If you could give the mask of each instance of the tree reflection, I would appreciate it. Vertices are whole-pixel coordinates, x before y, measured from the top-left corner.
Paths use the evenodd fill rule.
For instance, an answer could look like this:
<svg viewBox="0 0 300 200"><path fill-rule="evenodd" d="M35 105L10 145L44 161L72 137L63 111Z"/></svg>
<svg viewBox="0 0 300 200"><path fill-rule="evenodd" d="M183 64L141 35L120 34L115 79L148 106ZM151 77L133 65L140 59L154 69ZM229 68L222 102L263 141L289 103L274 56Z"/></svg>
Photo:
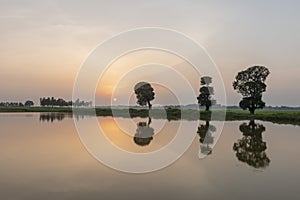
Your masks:
<svg viewBox="0 0 300 200"><path fill-rule="evenodd" d="M200 140L200 149L202 154L208 155L212 153L212 148L211 146L214 142L214 138L211 133L216 131L216 127L212 125L210 125L210 121L208 120L207 119L206 123L199 126L197 132L200 137L199 142Z"/></svg>
<svg viewBox="0 0 300 200"><path fill-rule="evenodd" d="M64 113L41 113L39 119L40 121L45 122L51 122L51 123L55 121L55 120L60 121L62 121L66 116L66 114Z"/></svg>
<svg viewBox="0 0 300 200"><path fill-rule="evenodd" d="M74 114L70 113L56 112L53 112L49 113L40 113L39 120L42 122L48 122L52 123L56 121L61 121L67 118L72 118L74 117L77 121L81 119L83 119L88 115L81 114L83 115Z"/></svg>
<svg viewBox="0 0 300 200"><path fill-rule="evenodd" d="M239 161L244 162L251 166L255 168L264 168L268 166L270 162L270 160L266 154L267 144L263 141L262 134L266 129L265 128L262 124L256 124L254 120L250 120L249 124L245 123L241 124L239 128L240 130L243 134L243 138L238 140L235 144L234 142L233 150L234 150Z"/></svg>
<svg viewBox="0 0 300 200"><path fill-rule="evenodd" d="M138 122L137 125L136 133L134 137L134 141L137 145L141 146L145 146L149 145L152 140L153 140L154 130L151 126L150 128L151 120L151 119L149 116L148 120L148 124L147 122Z"/></svg>

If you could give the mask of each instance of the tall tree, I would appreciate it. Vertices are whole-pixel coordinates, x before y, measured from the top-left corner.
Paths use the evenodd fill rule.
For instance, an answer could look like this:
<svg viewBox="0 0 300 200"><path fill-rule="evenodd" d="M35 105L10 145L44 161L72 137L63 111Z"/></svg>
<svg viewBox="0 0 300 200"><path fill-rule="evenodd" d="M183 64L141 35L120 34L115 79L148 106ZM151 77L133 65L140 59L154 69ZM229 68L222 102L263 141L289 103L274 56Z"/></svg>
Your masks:
<svg viewBox="0 0 300 200"><path fill-rule="evenodd" d="M134 89L137 99L137 104L144 106L148 105L149 109L151 109L152 105L150 102L150 101L154 100L155 96L154 90L150 84L146 82L140 82L135 85Z"/></svg>
<svg viewBox="0 0 300 200"><path fill-rule="evenodd" d="M261 109L265 107L265 102L262 101L262 93L266 91L266 87L265 81L268 76L271 72L264 66L253 66L251 67L238 73L233 84L233 88L239 92L243 97L239 104L240 107L245 110L248 109L252 115L253 114L254 114L256 109Z"/></svg>
<svg viewBox="0 0 300 200"><path fill-rule="evenodd" d="M199 91L200 93L198 97L197 96L198 103L200 106L204 106L206 107L206 111L209 111L209 109L214 103L215 105L215 100L212 99L212 95L214 94L214 88L210 86L209 86L212 82L212 78L208 76L203 76L205 77L201 77L201 81L200 82L202 86Z"/></svg>

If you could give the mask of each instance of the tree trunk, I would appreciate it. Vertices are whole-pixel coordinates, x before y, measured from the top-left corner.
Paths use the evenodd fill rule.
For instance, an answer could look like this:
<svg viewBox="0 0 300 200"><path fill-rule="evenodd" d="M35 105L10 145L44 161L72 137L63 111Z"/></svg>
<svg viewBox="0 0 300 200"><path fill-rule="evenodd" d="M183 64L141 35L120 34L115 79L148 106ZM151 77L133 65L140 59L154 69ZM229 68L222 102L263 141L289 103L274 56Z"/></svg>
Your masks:
<svg viewBox="0 0 300 200"><path fill-rule="evenodd" d="M148 126L151 124L152 120L150 116L148 116Z"/></svg>
<svg viewBox="0 0 300 200"><path fill-rule="evenodd" d="M147 100L148 105L149 109L149 111L152 107L152 106L149 100Z"/></svg>
<svg viewBox="0 0 300 200"><path fill-rule="evenodd" d="M253 115L254 115L255 111L255 108L251 108L253 107L249 108L250 114Z"/></svg>
<svg viewBox="0 0 300 200"><path fill-rule="evenodd" d="M206 127L209 127L210 125L210 121L208 119L206 122Z"/></svg>
<svg viewBox="0 0 300 200"><path fill-rule="evenodd" d="M209 111L209 107L211 106L206 105L206 111Z"/></svg>
<svg viewBox="0 0 300 200"><path fill-rule="evenodd" d="M255 123L254 119L251 119L249 123L249 126L253 129L255 129Z"/></svg>

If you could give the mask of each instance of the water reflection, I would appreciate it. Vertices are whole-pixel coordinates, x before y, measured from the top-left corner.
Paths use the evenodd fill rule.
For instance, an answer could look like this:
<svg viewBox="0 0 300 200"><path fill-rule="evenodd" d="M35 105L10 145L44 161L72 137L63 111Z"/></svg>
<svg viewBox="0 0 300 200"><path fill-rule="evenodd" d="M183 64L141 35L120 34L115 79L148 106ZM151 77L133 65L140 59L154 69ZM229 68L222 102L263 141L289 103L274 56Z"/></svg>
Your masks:
<svg viewBox="0 0 300 200"><path fill-rule="evenodd" d="M142 121L137 123L137 126L136 133L133 139L136 144L140 146L145 146L149 145L152 140L153 140L154 130L151 126L150 128L151 120L151 118L149 117L147 122Z"/></svg>
<svg viewBox="0 0 300 200"><path fill-rule="evenodd" d="M66 118L56 123L37 123L40 115L39 113L34 113L29 116L24 113L0 113L0 144L1 148L0 155L1 160L0 173L0 199L20 199L24 200L41 199L45 200L62 199L134 199L139 195L145 199L165 199L170 196L173 200L182 199L197 200L200 196L204 199L241 199L245 200L262 199L299 199L298 186L300 182L299 167L300 169L299 155L300 127L267 123L263 125L267 127L262 138L267 141L267 150L268 156L272 155L272 167L267 167L262 175L251 170L241 170L234 164L238 162L232 149L233 143L244 137L242 132L236 135L237 128L243 123L238 121L226 122L222 136L209 158L201 160L195 159L195 154L199 149L199 135L186 153L171 166L156 172L137 175L117 172L96 161L86 150L77 135L73 120ZM113 144L117 145L121 148L134 153L144 153L156 151L166 145L170 140L176 136L176 131L180 125L179 121L164 122L166 120L152 119L150 126L156 130L150 145L143 147L134 144L133 137L127 134L123 134L112 117L98 117L99 123ZM191 123L198 123L186 120L182 122L186 132L198 132ZM146 118L136 118L136 123L132 125L131 133L136 134L137 122L143 121L148 122ZM89 127L94 123L92 118L86 117L81 123ZM121 124L130 124L132 119L120 118ZM209 123L219 129L218 122L210 121ZM157 132L161 124L166 124L159 134ZM213 131L212 135L216 141L217 133ZM205 121L201 121L199 125L207 126ZM126 163L126 159L120 161ZM100 140L99 146L103 145Z"/></svg>
<svg viewBox="0 0 300 200"><path fill-rule="evenodd" d="M77 120L82 119L86 116L84 115L74 115L71 113L52 112L50 113L40 113L39 120L39 121L44 122L48 122L52 123L56 121L61 121L67 118L73 118L73 117Z"/></svg>
<svg viewBox="0 0 300 200"><path fill-rule="evenodd" d="M206 123L199 126L197 132L200 137L199 142L200 140L200 153L206 155L208 155L212 153L212 148L211 146L214 142L214 138L212 134L212 133L216 131L216 127L212 125L210 125L210 121L208 120L207 119Z"/></svg>
<svg viewBox="0 0 300 200"><path fill-rule="evenodd" d="M57 120L58 121L62 121L66 116L66 114L64 113L41 113L39 119L42 122L51 122L51 123Z"/></svg>
<svg viewBox="0 0 300 200"><path fill-rule="evenodd" d="M240 130L243 134L243 138L238 140L233 146L233 150L234 150L239 161L244 162L251 166L255 168L264 168L268 166L270 162L270 160L265 152L267 148L267 144L263 141L262 134L266 129L264 125L260 124L256 124L254 120L250 120L249 124L245 123L241 124L239 128Z"/></svg>

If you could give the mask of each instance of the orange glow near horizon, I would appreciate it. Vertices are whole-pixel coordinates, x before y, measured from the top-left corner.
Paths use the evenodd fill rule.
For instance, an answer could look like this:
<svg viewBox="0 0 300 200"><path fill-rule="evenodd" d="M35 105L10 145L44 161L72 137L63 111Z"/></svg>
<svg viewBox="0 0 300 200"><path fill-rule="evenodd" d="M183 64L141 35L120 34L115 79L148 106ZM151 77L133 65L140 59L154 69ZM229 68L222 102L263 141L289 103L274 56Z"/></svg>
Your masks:
<svg viewBox="0 0 300 200"><path fill-rule="evenodd" d="M150 145L146 146L140 146L134 143L133 138L136 132L137 127L136 124L142 121L147 123L147 118L143 119L138 118L130 119L118 119L118 125L114 119L109 117L110 118L103 118L98 120L99 124L106 136L110 141L113 144L119 148L127 151L143 153L155 151L165 146L175 137L179 124L178 122L175 122L171 125L167 122L161 130L154 130L153 140L151 141ZM130 133L126 133L119 127L122 127L131 132ZM134 126L130 126L132 120ZM157 125L153 123L153 127L156 127Z"/></svg>
<svg viewBox="0 0 300 200"><path fill-rule="evenodd" d="M187 62L181 58L173 54L166 52L158 50L143 50L141 51L136 51L119 58L110 66L108 68L103 75L98 84L96 92L96 99L101 99L101 105L104 102L108 103L115 98L119 100L124 103L123 99L127 96L133 95L133 88L136 83L141 81L145 81L152 82L157 76L161 76L167 72L172 70L171 68L175 69L185 77L192 82L192 86L197 87L199 86L199 78L192 67L188 66ZM157 87L156 90L160 90L160 95L164 96L169 93L163 90L162 87ZM167 76L165 78L169 79L173 78ZM97 100L96 103L97 106Z"/></svg>

